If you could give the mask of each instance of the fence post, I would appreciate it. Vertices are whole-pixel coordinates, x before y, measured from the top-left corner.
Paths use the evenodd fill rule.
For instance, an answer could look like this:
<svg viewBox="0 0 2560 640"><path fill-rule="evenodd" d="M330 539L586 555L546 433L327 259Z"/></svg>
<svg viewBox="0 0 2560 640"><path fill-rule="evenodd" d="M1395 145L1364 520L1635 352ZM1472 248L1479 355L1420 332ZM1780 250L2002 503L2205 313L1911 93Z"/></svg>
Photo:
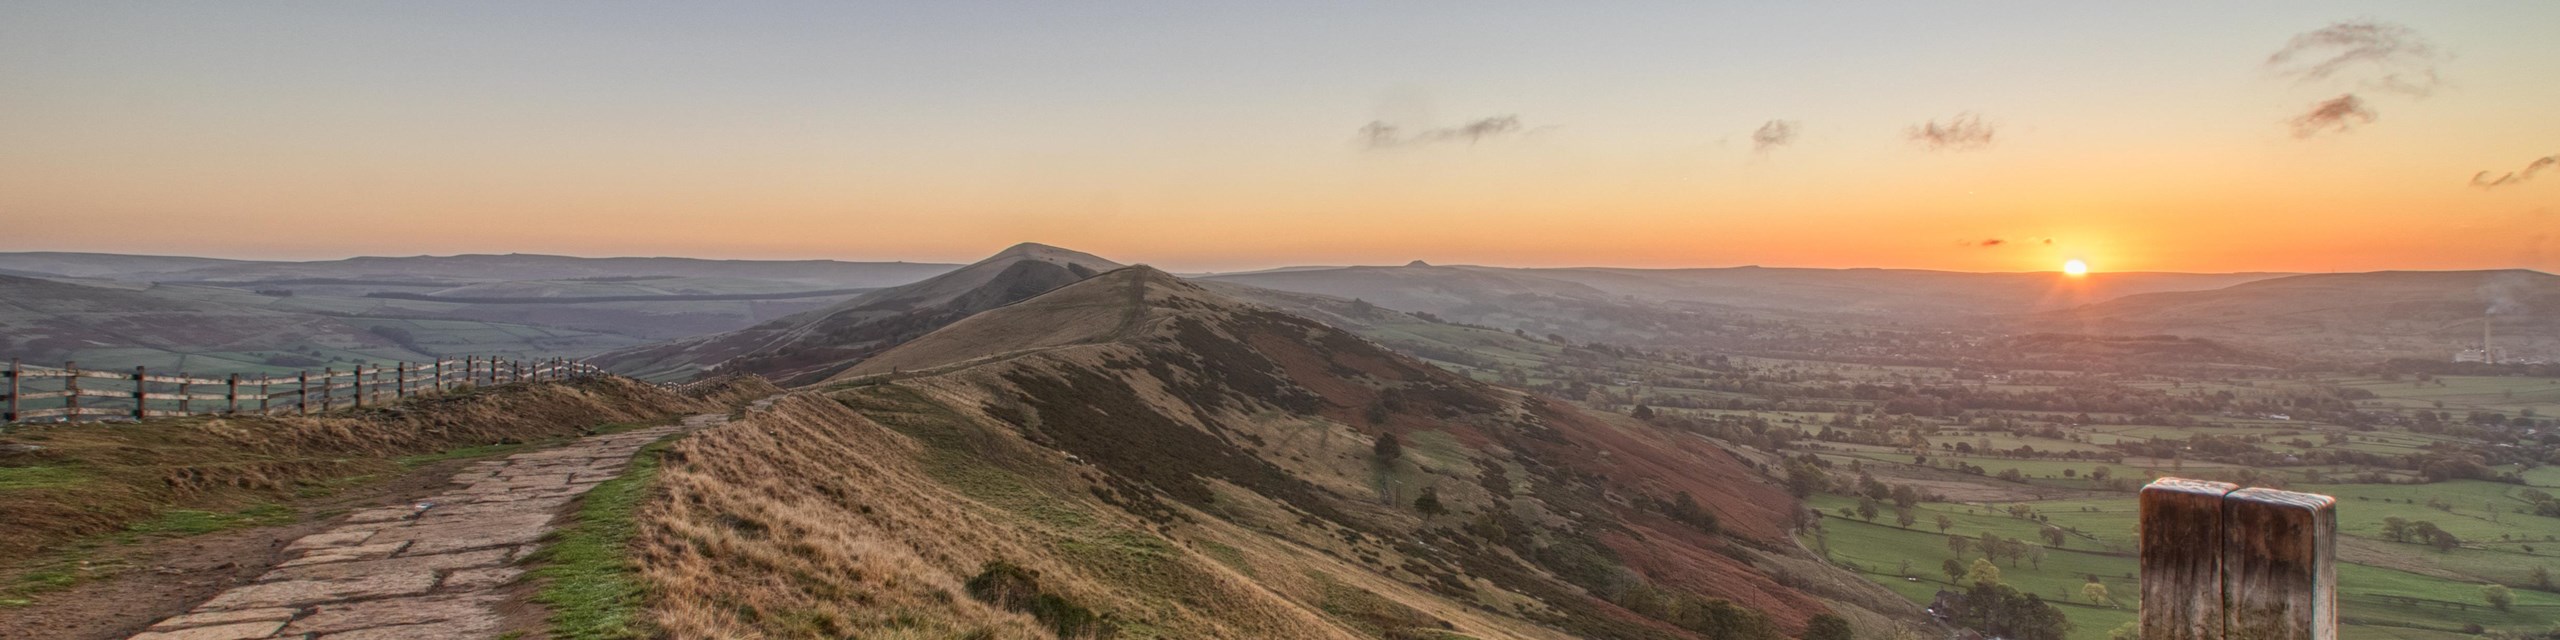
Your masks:
<svg viewBox="0 0 2560 640"><path fill-rule="evenodd" d="M179 397L177 411L182 414L191 414L191 383L182 368L177 374L179 379L177 390Z"/></svg>
<svg viewBox="0 0 2560 640"><path fill-rule="evenodd" d="M353 406L360 409L366 405L366 397L367 391L365 383L365 372L363 364L360 363L353 368L351 375L352 395Z"/></svg>
<svg viewBox="0 0 2560 640"><path fill-rule="evenodd" d="M21 405L20 396L22 392L21 379L22 368L17 358L11 358L7 372L7 387L8 399L6 404L5 417L0 417L0 423L12 423L18 421Z"/></svg>
<svg viewBox="0 0 2560 640"><path fill-rule="evenodd" d="M237 415L239 411L239 398L240 374L235 373L229 375L226 381L226 388L227 414Z"/></svg>
<svg viewBox="0 0 2560 640"><path fill-rule="evenodd" d="M2140 619L2141 638L2145 640L2223 640L2224 615L2220 589L2223 533L2222 496L2238 488L2234 484L2163 477L2145 487L2139 495Z"/></svg>
<svg viewBox="0 0 2560 640"><path fill-rule="evenodd" d="M145 366L137 365L132 379L135 385L132 396L137 405L133 411L133 418L138 421L143 419L146 415L147 403L146 393L147 389L146 373Z"/></svg>
<svg viewBox="0 0 2560 640"><path fill-rule="evenodd" d="M260 416L269 415L271 398L269 379L268 375L261 373L258 379L258 406Z"/></svg>
<svg viewBox="0 0 2560 640"><path fill-rule="evenodd" d="M76 361L66 361L65 366L67 374L65 381L65 402L68 421L75 423L79 421L80 413L80 405L79 370L76 366Z"/></svg>
<svg viewBox="0 0 2560 640"><path fill-rule="evenodd" d="M408 395L408 377L409 370L405 361L395 364L395 379L394 394L395 400L404 400Z"/></svg>
<svg viewBox="0 0 2560 640"><path fill-rule="evenodd" d="M2222 581L2227 637L2257 640L2333 640L2337 639L2335 499L2328 496L2250 487L2229 493L2224 499L2225 540Z"/></svg>

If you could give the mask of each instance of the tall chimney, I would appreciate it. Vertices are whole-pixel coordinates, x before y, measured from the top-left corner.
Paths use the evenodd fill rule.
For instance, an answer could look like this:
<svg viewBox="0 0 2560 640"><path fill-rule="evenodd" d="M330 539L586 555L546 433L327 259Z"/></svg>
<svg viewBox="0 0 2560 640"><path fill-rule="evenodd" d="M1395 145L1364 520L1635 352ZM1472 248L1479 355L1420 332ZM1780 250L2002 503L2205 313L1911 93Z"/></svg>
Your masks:
<svg viewBox="0 0 2560 640"><path fill-rule="evenodd" d="M2493 347L2493 334L2494 314L2488 314L2483 317L2483 339L2481 345L2482 358L2484 363L2495 364L2497 359Z"/></svg>

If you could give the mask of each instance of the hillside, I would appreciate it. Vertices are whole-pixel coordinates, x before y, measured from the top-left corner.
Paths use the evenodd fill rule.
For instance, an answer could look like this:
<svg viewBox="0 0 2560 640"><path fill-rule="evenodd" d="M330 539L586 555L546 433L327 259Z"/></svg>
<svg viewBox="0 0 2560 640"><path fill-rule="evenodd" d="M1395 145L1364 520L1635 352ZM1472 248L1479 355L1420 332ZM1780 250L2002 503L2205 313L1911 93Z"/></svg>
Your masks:
<svg viewBox="0 0 2560 640"><path fill-rule="evenodd" d="M808 635L1024 638L1058 636L1190 637L1767 638L1795 635L1813 615L1834 611L1881 632L1883 618L1782 585L1776 566L1796 567L1787 584L1837 584L1787 537L1799 510L1787 494L1710 440L1471 381L1321 324L1236 300L1149 268L1130 266L976 315L890 349L762 413L675 445L661 480L668 490L645 511L643 564L661 625L675 637L792 637Z"/></svg>
<svg viewBox="0 0 2560 640"><path fill-rule="evenodd" d="M466 320L439 320L362 317L253 306L277 299L236 291L244 305L217 299L204 290L176 287L111 288L40 279L0 276L0 354L48 364L75 359L90 367L128 367L139 365L204 373L288 371L298 367L316 367L332 360L417 360L436 354L491 353L558 355L584 354L633 343L631 338L588 332Z"/></svg>
<svg viewBox="0 0 2560 640"><path fill-rule="evenodd" d="M628 349L599 356L592 361L625 374L679 379L713 367L725 373L755 373L789 385L819 381L870 355L976 313L1022 300L1120 265L1095 256L1026 242L978 262L919 282L866 293L836 305L794 315L736 331Z"/></svg>
<svg viewBox="0 0 2560 640"><path fill-rule="evenodd" d="M954 265L926 263L807 260L785 261L631 257L591 258L529 254L480 255L470 254L447 256L366 256L335 260L296 262L238 262L171 269L122 271L114 275L125 280L252 283L307 279L461 284L475 282L659 276L785 280L827 285L831 288L881 287L903 284L947 272Z"/></svg>
<svg viewBox="0 0 2560 640"><path fill-rule="evenodd" d="M1789 317L1887 319L1905 322L1968 321L2045 309L2056 309L2140 293L2209 289L2280 276L2276 274L2105 273L2067 279L2053 273L1972 273L1892 269L1706 268L1697 269L1521 268L1416 265L1400 267L1344 267L1211 275L1207 279L1287 291L1363 299L1386 307L1508 327L1523 325L1520 319L1552 319L1569 326L1588 317L1588 312L1557 318L1522 305L1543 305L1565 309L1599 303Z"/></svg>
<svg viewBox="0 0 2560 640"><path fill-rule="evenodd" d="M2143 294L2045 314L2035 319L2046 330L2091 333L2158 333L2223 337L2344 354L2378 354L2442 359L2459 350L2478 347L2484 318L2493 318L2500 348L2519 352L2560 353L2560 324L2548 319L2560 310L2560 276L2526 270L2495 271L2406 271L2303 275L2252 282L2213 290Z"/></svg>

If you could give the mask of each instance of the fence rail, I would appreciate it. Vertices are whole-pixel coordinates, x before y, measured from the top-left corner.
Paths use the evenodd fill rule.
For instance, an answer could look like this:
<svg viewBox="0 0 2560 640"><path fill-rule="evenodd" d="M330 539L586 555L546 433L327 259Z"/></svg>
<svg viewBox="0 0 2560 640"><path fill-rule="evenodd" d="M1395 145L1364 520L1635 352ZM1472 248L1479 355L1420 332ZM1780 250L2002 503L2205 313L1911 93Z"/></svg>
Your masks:
<svg viewBox="0 0 2560 640"><path fill-rule="evenodd" d="M0 425L40 420L131 419L208 414L296 415L378 405L420 394L471 386L550 381L611 375L593 365L563 358L530 360L467 356L421 363L399 362L388 366L360 364L344 372L332 367L285 377L231 375L215 378L157 374L137 365L131 371L83 369L72 361L59 368L26 365L13 358L0 376Z"/></svg>

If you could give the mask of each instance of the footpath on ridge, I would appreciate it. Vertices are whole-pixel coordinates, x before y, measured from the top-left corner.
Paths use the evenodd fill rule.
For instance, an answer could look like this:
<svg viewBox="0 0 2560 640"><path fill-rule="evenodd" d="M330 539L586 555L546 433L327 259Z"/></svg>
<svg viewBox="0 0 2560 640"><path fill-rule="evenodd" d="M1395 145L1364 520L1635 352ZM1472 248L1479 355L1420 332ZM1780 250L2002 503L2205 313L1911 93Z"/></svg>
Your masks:
<svg viewBox="0 0 2560 640"><path fill-rule="evenodd" d="M562 446L470 464L451 478L462 487L409 504L360 510L343 517L334 527L293 541L285 550L294 555L251 582L228 588L186 613L157 622L132 640L245 640L275 638L326 640L483 640L499 633L508 597L500 590L526 571L519 563L553 529L564 506L595 486L620 475L641 448L663 437L726 423L726 414L692 415L677 424L584 438Z"/></svg>

